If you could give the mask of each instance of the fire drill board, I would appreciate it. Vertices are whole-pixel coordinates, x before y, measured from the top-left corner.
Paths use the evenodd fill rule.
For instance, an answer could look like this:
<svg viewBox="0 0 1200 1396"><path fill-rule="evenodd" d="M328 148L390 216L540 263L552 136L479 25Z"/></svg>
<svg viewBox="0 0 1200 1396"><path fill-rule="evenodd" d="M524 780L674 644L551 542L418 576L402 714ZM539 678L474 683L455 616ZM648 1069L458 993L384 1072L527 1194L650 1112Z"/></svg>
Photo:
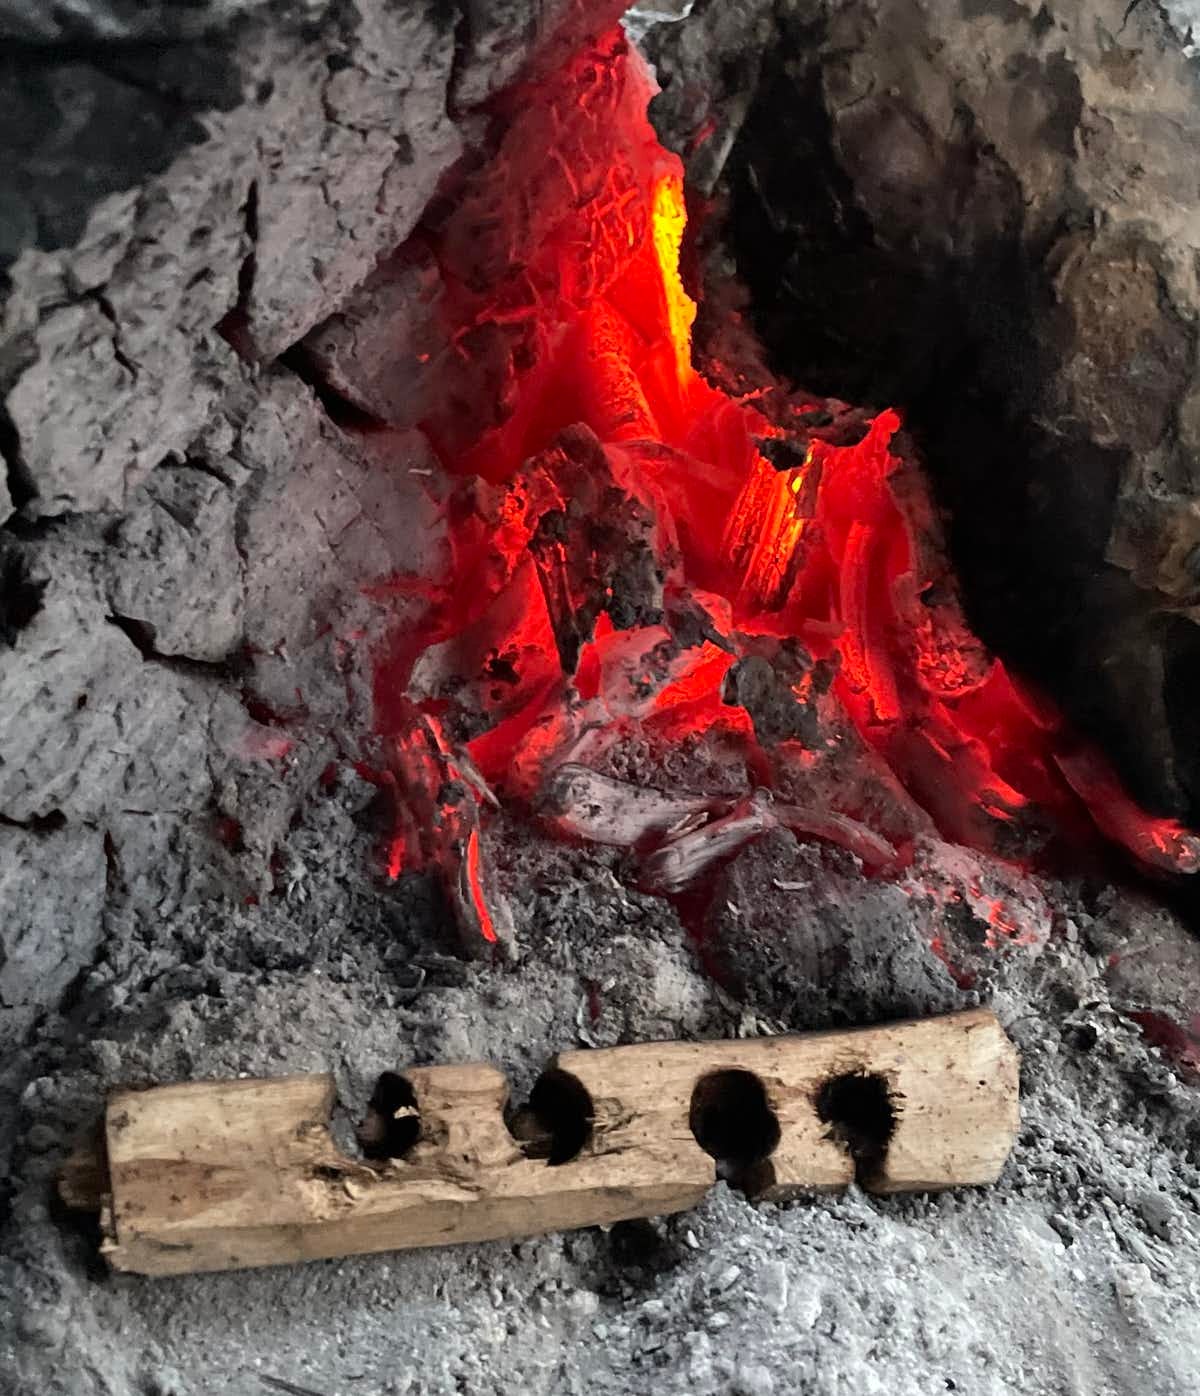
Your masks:
<svg viewBox="0 0 1200 1396"><path fill-rule="evenodd" d="M506 1123L507 1081L486 1064L415 1067L403 1073L416 1099L417 1138L401 1157L369 1161L345 1155L330 1134L335 1088L330 1075L195 1082L113 1092L107 1106L101 1150L81 1151L64 1172L61 1188L70 1204L101 1209L106 1258L118 1270L164 1275L261 1266L363 1253L523 1236L681 1211L696 1204L717 1178L717 1163L693 1134L697 1102L709 1097L719 1114L723 1088L734 1132L748 1128L754 1111L734 1098L739 1090L759 1095L772 1130L768 1155L744 1176L754 1195L779 1198L843 1188L855 1178L856 1163L835 1125L818 1113L833 1083L873 1081L889 1109L890 1134L859 1181L877 1192L923 1191L994 1182L1011 1150L1019 1119L1017 1054L992 1013L977 1011L856 1030L707 1043L665 1042L561 1054L552 1075L586 1104L579 1140L564 1163L530 1156Z"/></svg>

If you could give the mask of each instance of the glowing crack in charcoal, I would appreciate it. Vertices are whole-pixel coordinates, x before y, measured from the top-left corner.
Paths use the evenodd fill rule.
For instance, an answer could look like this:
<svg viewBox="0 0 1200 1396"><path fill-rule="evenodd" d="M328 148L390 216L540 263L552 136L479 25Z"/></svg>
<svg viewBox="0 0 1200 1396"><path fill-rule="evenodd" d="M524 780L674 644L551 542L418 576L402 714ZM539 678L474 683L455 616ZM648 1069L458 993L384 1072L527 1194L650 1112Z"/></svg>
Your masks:
<svg viewBox="0 0 1200 1396"><path fill-rule="evenodd" d="M424 580L432 604L426 623L401 634L377 670L377 708L397 811L388 871L440 868L464 939L490 942L506 934L505 910L489 887L480 827L488 802L525 810L564 836L632 849L646 889L679 894L750 839L775 827L844 846L875 874L901 870L927 834L1015 861L1027 861L1054 838L1100 832L1152 868L1191 873L1200 862L1200 842L1176 823L1138 810L1098 754L1084 747L982 647L967 627L923 474L894 410L870 417L770 385L740 401L713 386L692 367L690 337L697 310L678 273L687 222L680 161L658 145L645 112L653 88L641 62L614 33L550 78L506 96L492 114L504 133L493 160L466 176L449 215L420 233L441 271L448 352L437 365L445 391L422 425L446 468L452 564L446 578ZM623 776L632 748L658 757L666 786L673 750L736 778L704 790L647 788ZM982 906L990 939L1022 934L999 901Z"/></svg>

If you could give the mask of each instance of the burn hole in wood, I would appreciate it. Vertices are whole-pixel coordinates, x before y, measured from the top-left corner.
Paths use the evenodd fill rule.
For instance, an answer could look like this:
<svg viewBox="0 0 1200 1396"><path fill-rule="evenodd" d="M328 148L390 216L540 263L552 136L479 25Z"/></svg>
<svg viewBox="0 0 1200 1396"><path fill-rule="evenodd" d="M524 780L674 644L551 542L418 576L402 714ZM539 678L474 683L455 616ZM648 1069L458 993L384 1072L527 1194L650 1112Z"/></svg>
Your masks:
<svg viewBox="0 0 1200 1396"><path fill-rule="evenodd" d="M365 1157L373 1159L400 1159L406 1156L418 1141L421 1131L420 1113L415 1091L406 1077L394 1072L384 1072L379 1078L368 1106L366 1117L357 1132L358 1143Z"/></svg>
<svg viewBox="0 0 1200 1396"><path fill-rule="evenodd" d="M723 1069L706 1074L694 1085L688 1123L698 1144L717 1161L718 1176L749 1192L758 1192L766 1180L767 1161L780 1142L780 1128L760 1078L752 1072L740 1069Z"/></svg>
<svg viewBox="0 0 1200 1396"><path fill-rule="evenodd" d="M879 1175L896 1125L896 1110L886 1079L881 1075L858 1071L830 1078L820 1086L815 1101L818 1118L830 1127L830 1135L847 1148L856 1165L856 1175L861 1183Z"/></svg>
<svg viewBox="0 0 1200 1396"><path fill-rule="evenodd" d="M552 1167L570 1162L578 1156L591 1138L594 1118L594 1105L589 1092L576 1076L559 1068L548 1068L539 1078L533 1088L527 1105L517 1111L510 1121L510 1129L528 1158L543 1159Z"/></svg>

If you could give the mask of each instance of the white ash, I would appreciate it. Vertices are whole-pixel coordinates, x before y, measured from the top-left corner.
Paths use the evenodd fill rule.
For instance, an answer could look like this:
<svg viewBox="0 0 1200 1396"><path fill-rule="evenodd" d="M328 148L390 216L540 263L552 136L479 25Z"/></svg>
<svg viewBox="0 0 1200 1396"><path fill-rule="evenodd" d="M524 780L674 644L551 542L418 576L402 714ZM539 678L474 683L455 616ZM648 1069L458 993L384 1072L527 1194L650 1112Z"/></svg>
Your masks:
<svg viewBox="0 0 1200 1396"><path fill-rule="evenodd" d="M377 1072L415 1062L492 1059L507 1069L518 1099L555 1049L649 1038L718 1036L793 1027L752 983L735 999L706 977L671 906L625 887L621 853L551 844L504 816L488 830L491 853L520 919L516 961L495 967L452 959L439 950L437 901L419 878L391 886L363 875L370 839L370 790L350 773L287 834L280 892L240 910L215 900L156 917L132 894L66 1012L48 1015L3 1068L11 1094L2 1132L16 1142L0 1314L0 1387L16 1396L269 1394L273 1377L323 1396L441 1396L455 1391L565 1393L933 1393L1189 1392L1200 1378L1200 1095L1182 1083L1115 1008L1109 987L1111 937L1172 947L1169 974L1198 976L1196 947L1176 919L1139 898L1077 884L1040 883L1056 926L1046 942L996 958L991 1000L1023 1053L1024 1126L1012 1160L994 1189L877 1201L859 1192L782 1207L753 1205L721 1183L697 1210L672 1219L521 1241L169 1281L102 1275L93 1236L67 1226L51 1205L51 1180L75 1131L116 1081L334 1069L348 1119L362 1110ZM816 862L845 859L842 915L862 915L863 974L880 927L872 897L853 901L849 855L822 851ZM778 859L776 880L796 883L794 840L772 836L740 856ZM820 892L788 892L800 917ZM871 991L880 1017L890 1008L876 977ZM983 873L1003 883L1012 874L984 860ZM927 885L939 875L932 853L921 870Z"/></svg>

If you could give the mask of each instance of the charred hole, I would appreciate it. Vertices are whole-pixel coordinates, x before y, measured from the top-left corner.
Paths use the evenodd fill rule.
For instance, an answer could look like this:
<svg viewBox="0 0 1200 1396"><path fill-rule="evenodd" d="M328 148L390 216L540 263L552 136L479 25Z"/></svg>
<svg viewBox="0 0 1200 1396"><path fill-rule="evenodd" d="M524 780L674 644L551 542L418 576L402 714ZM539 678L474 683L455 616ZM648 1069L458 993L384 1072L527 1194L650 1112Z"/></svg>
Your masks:
<svg viewBox="0 0 1200 1396"><path fill-rule="evenodd" d="M70 1180L70 1188L60 1186L50 1190L48 1202L51 1218L65 1236L79 1242L78 1257L88 1278L99 1284L112 1273L102 1256L103 1232L100 1209L95 1210L83 1200L101 1195L108 1186L109 1170L108 1139L102 1124L98 1120L90 1130L83 1131L75 1140L76 1151L64 1169L62 1181ZM15 1184L6 1180L0 1184L0 1222L6 1222L11 1215L11 1204L16 1192ZM75 1162L85 1160L80 1168L74 1167ZM68 1193L72 1194L72 1201L67 1201Z"/></svg>
<svg viewBox="0 0 1200 1396"><path fill-rule="evenodd" d="M766 1180L769 1158L780 1142L780 1127L761 1079L750 1071L735 1068L712 1071L699 1079L693 1090L689 1113L689 1125L696 1142L716 1160L718 1176L748 1191L757 1191Z"/></svg>
<svg viewBox="0 0 1200 1396"><path fill-rule="evenodd" d="M833 1077L821 1084L814 1101L819 1119L829 1127L829 1136L845 1146L855 1162L856 1174L860 1181L869 1181L881 1171L897 1122L897 1108L886 1079L879 1074L855 1071Z"/></svg>
<svg viewBox="0 0 1200 1396"><path fill-rule="evenodd" d="M67 826L67 819L62 810L56 808L43 815L34 815L26 819L18 820L0 814L0 825L7 827L21 828L40 835L50 834L58 831Z"/></svg>
<svg viewBox="0 0 1200 1396"><path fill-rule="evenodd" d="M1092 1052L1099 1039L1099 1031L1095 1026L1089 1023L1065 1023L1062 1032L1064 1039L1074 1050L1083 1053Z"/></svg>
<svg viewBox="0 0 1200 1396"><path fill-rule="evenodd" d="M213 830L216 837L229 851L236 854L245 852L246 848L243 826L240 821L231 816L219 814L215 816Z"/></svg>
<svg viewBox="0 0 1200 1396"><path fill-rule="evenodd" d="M592 1283L595 1290L605 1298L626 1299L631 1291L653 1293L659 1288L663 1277L687 1264L693 1253L685 1239L686 1228L675 1225L674 1218L636 1219L615 1223L607 1233L598 1238L599 1257L604 1267Z"/></svg>
<svg viewBox="0 0 1200 1396"><path fill-rule="evenodd" d="M403 1159L419 1141L421 1131L421 1117L416 1093L410 1081L398 1072L385 1071L379 1078L367 1108L366 1116L357 1131L357 1140L364 1156L374 1160Z"/></svg>
<svg viewBox="0 0 1200 1396"><path fill-rule="evenodd" d="M559 1068L550 1068L541 1075L533 1087L527 1104L516 1112L509 1121L510 1129L526 1157L544 1160L549 1166L561 1166L577 1158L592 1138L595 1110L591 1095L581 1081L571 1073Z"/></svg>
<svg viewBox="0 0 1200 1396"><path fill-rule="evenodd" d="M485 662L485 673L489 679L499 684L515 686L520 683L520 675L514 663L515 655L512 651L500 652L494 649L488 656Z"/></svg>

